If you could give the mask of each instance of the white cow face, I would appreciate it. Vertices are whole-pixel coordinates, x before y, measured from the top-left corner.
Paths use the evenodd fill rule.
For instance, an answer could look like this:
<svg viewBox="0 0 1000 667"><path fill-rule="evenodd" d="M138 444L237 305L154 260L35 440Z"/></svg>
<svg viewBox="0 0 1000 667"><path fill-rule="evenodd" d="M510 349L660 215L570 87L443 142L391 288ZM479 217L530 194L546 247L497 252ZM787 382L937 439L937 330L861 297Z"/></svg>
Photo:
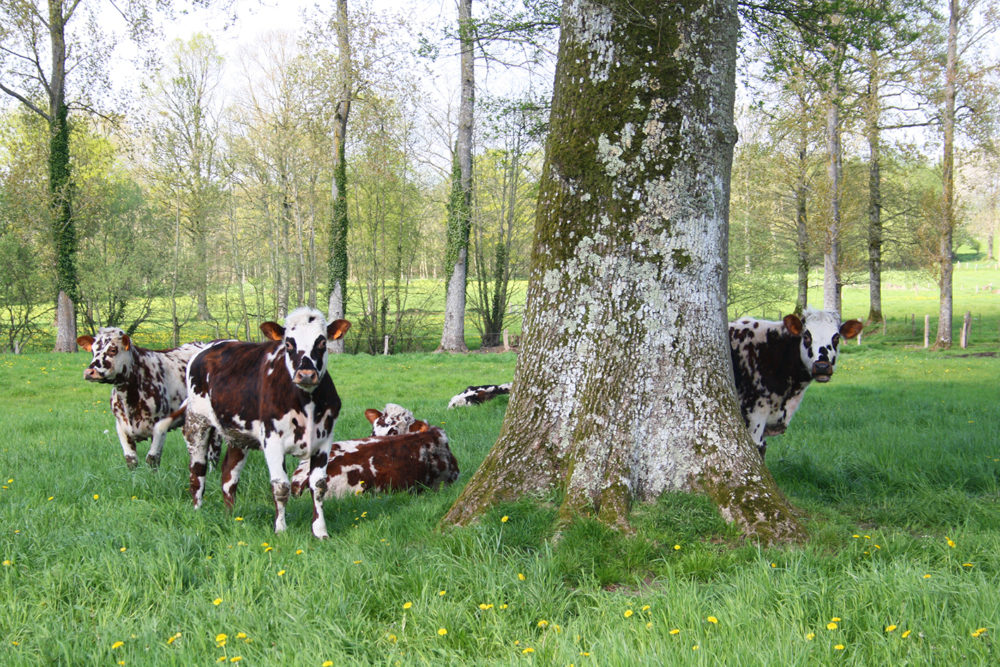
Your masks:
<svg viewBox="0 0 1000 667"><path fill-rule="evenodd" d="M411 411L396 404L389 403L385 407L385 411L381 412L375 409L367 409L364 414L372 426L372 436L378 436L397 435L407 433L416 421Z"/></svg>
<svg viewBox="0 0 1000 667"><path fill-rule="evenodd" d="M809 370L812 378L818 382L828 382L833 374L840 340L854 338L862 331L863 325L857 320L850 320L841 324L838 315L827 311L814 311L810 310L805 312L802 321L795 315L787 315L783 321L787 330L794 335L801 336L800 354L803 365Z"/></svg>
<svg viewBox="0 0 1000 667"><path fill-rule="evenodd" d="M351 326L348 321L342 319L328 324L325 317L320 311L310 308L300 308L290 313L286 318L284 327L273 322L266 322L260 325L262 332L273 341L282 341L285 363L293 383L304 391L311 392L319 385L326 372L328 353L327 342L341 338Z"/></svg>
<svg viewBox="0 0 1000 667"><path fill-rule="evenodd" d="M92 363L84 370L84 379L93 382L112 383L126 375L132 366L131 342L130 338L121 328L107 327L99 330L96 338L88 335L80 336L77 340L78 345L93 354Z"/></svg>

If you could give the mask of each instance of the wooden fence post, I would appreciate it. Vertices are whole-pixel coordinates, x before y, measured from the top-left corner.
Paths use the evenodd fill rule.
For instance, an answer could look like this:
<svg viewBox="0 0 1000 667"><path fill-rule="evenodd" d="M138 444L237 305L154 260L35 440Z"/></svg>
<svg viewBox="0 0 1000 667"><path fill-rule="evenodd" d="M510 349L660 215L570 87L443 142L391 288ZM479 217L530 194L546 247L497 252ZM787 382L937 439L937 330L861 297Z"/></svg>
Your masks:
<svg viewBox="0 0 1000 667"><path fill-rule="evenodd" d="M509 329L505 328L502 333L503 344L504 352L509 351L510 347L509 346L509 335L508 330Z"/></svg>
<svg viewBox="0 0 1000 667"><path fill-rule="evenodd" d="M961 341L960 343L962 350L967 348L971 326L971 312L967 311L964 316L961 334Z"/></svg>
<svg viewBox="0 0 1000 667"><path fill-rule="evenodd" d="M925 314L924 323L924 342L923 346L926 350L929 346L929 336L930 324L929 315Z"/></svg>

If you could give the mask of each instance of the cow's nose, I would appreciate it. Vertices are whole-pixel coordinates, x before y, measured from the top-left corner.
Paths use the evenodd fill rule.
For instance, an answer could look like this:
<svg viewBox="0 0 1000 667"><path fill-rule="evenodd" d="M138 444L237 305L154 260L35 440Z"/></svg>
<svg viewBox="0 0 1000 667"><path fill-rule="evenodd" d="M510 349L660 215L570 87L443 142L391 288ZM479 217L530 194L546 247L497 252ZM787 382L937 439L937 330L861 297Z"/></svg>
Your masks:
<svg viewBox="0 0 1000 667"><path fill-rule="evenodd" d="M298 385L311 386L318 384L319 380L318 373L316 370L308 369L302 369L297 371L294 377L294 383Z"/></svg>
<svg viewBox="0 0 1000 667"><path fill-rule="evenodd" d="M831 363L827 361L816 361L813 366L813 375L828 375L832 374L833 367Z"/></svg>
<svg viewBox="0 0 1000 667"><path fill-rule="evenodd" d="M84 380L99 380L101 377L96 368L89 367L84 370Z"/></svg>

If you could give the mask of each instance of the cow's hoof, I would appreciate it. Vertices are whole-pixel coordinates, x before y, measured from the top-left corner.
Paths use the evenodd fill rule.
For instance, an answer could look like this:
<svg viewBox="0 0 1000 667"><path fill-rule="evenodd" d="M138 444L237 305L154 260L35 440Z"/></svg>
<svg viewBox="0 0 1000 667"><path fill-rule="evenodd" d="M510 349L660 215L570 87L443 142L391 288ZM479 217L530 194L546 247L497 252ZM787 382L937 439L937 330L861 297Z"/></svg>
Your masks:
<svg viewBox="0 0 1000 667"><path fill-rule="evenodd" d="M126 457L125 461L126 465L129 470L134 470L137 466L137 459L134 457Z"/></svg>
<svg viewBox="0 0 1000 667"><path fill-rule="evenodd" d="M161 458L159 455L154 456L150 453L146 458L146 463L150 468L154 470L158 469Z"/></svg>

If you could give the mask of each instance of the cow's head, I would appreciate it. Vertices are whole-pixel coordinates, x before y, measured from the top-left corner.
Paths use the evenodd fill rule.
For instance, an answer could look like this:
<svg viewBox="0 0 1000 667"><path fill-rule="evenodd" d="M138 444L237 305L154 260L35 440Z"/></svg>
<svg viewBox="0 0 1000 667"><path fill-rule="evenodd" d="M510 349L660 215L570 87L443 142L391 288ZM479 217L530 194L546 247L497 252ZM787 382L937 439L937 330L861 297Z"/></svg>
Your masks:
<svg viewBox="0 0 1000 667"><path fill-rule="evenodd" d="M851 320L841 323L839 316L831 312L807 310L801 320L795 315L788 315L783 320L784 326L791 334L801 337L800 354L803 364L809 371L813 379L819 382L829 382L833 372L841 339L850 339L855 337L862 331L863 325L857 320Z"/></svg>
<svg viewBox="0 0 1000 667"><path fill-rule="evenodd" d="M131 368L132 362L132 345L130 337L121 329L113 327L100 328L96 337L86 335L78 337L77 341L78 345L93 355L91 363L84 371L84 379L93 382L112 383L121 377L125 376Z"/></svg>
<svg viewBox="0 0 1000 667"><path fill-rule="evenodd" d="M328 354L327 342L341 338L351 326L347 320L340 319L328 324L324 315L318 310L304 307L295 310L286 317L285 327L273 322L265 322L259 326L268 339L282 342L285 363L293 383L304 391L311 392L319 385L326 371Z"/></svg>
<svg viewBox="0 0 1000 667"><path fill-rule="evenodd" d="M396 404L388 403L383 413L376 409L367 409L364 414L372 426L372 436L400 435L416 429L411 428L416 424L424 422L416 422L414 416L411 411Z"/></svg>

